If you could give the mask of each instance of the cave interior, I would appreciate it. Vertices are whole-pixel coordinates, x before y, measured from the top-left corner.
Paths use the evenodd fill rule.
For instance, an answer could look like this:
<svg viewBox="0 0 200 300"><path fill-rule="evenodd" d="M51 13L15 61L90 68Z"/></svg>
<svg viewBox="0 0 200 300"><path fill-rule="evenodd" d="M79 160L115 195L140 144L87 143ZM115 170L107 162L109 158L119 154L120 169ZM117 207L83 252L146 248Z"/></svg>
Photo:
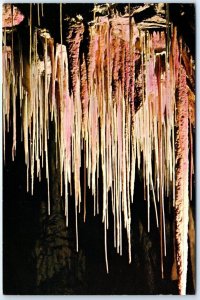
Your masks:
<svg viewBox="0 0 200 300"><path fill-rule="evenodd" d="M75 189L75 179L72 173L72 192L68 200L68 227L66 227L65 206L64 195L60 196L60 166L56 167L55 158L58 145L55 141L56 130L54 121L49 121L49 139L47 139L49 156L49 185L51 202L51 213L48 215L48 187L46 183L45 168L41 168L41 182L34 173L34 193L27 192L27 166L25 162L24 143L20 136L22 120L20 112L19 93L16 97L16 148L14 161L12 150L14 129L11 117L5 135L4 142L6 146L3 169L3 292L7 295L68 295L121 295L180 294L180 289L176 258L175 224L176 214L173 203L173 194L170 190L164 204L165 214L166 256L162 257L160 241L160 229L156 225L155 213L152 207L149 218L151 226L150 232L148 228L148 208L144 193L143 168L135 170L135 183L134 199L131 205L131 224L130 235L132 259L130 264L128 256L129 246L126 229L122 227L122 256L113 248L115 226L112 213L112 198L110 190L108 194L108 212L109 228L107 232L107 258L110 272L106 270L104 240L104 227L102 221L104 176L100 168L99 175L98 192L99 202L99 214L94 215L93 195L90 187L81 190L82 197L88 200L79 204L81 213L77 215L79 248L76 252L76 226L74 201ZM70 24L80 15L85 28L80 46L79 55L80 61L83 53L87 57L89 50L89 24L94 20L105 17L109 19L130 14L137 28L146 32L163 32L169 38L167 25L161 26L164 19L169 26L177 27L177 36L182 39L187 46L185 52L189 53L188 57L195 58L195 6L191 4L123 4L62 4L62 18L60 18L61 8L60 4L39 4L39 18L38 14L38 4L31 4L31 19L32 33L30 29L30 4L20 3L14 5L25 18L17 25L2 28L4 45L13 47L14 56L18 57L20 39L22 46L22 60L29 60L30 44L30 31L33 37L35 28L40 31L45 28L54 40L54 44L63 42L70 50L70 43L66 37L70 29ZM194 250L195 246L195 228L190 224L195 224L195 176L192 175L189 206L190 212L189 217L188 250L186 288L186 294L195 294ZM195 95L194 69L188 74L191 62L186 57L182 59L187 73L186 84L192 95ZM141 82L138 75L135 86L136 94L134 101L136 114L142 107L141 93ZM189 148L189 156L193 154L193 163L195 167L195 120L190 120L193 149ZM85 178L84 151L81 150L80 182L83 187ZM43 40L38 38L37 49L40 60L44 60L44 45ZM135 75L140 68L143 62L140 58L135 65ZM69 78L69 89L73 90L73 78ZM19 68L17 58L14 62L14 67ZM11 106L9 114L13 115L14 108ZM136 42L139 52L141 46ZM178 129L174 126L175 135ZM82 211L86 211L85 219ZM102 159L99 155L100 165ZM113 85L117 83L113 80Z"/></svg>

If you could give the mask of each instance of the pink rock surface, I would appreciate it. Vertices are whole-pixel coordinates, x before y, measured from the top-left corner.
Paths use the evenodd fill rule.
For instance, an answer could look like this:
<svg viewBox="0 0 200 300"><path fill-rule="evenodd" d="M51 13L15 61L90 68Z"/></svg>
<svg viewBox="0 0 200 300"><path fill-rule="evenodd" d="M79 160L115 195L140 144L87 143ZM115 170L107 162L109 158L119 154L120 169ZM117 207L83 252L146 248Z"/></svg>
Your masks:
<svg viewBox="0 0 200 300"><path fill-rule="evenodd" d="M176 231L177 253L177 262L179 279L178 280L179 293L182 295L186 294L187 269L188 259L188 245L187 241L188 237L189 208L188 189L188 174L189 170L188 159L188 150L189 146L188 135L188 101L186 79L186 73L185 69L181 66L180 70L179 81L178 93L177 106L177 127L178 129L176 139L176 147L177 151L176 156L176 199L175 203L176 219Z"/></svg>
<svg viewBox="0 0 200 300"><path fill-rule="evenodd" d="M16 6L11 6L11 4L3 4L2 9L2 27L10 27L18 25L24 20L24 16L19 10Z"/></svg>

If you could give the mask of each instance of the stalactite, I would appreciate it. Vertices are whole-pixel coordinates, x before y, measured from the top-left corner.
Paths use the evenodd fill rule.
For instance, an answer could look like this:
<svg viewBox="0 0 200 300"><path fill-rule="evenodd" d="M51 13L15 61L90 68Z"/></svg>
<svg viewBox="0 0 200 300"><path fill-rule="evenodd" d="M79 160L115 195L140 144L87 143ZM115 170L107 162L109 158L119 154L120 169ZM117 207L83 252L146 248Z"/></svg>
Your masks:
<svg viewBox="0 0 200 300"><path fill-rule="evenodd" d="M82 120L83 134L83 138L87 133L87 128L88 110L88 101L89 103L88 94L88 88L87 77L87 73L85 56L84 53L82 57L81 70L81 74L80 72L81 78L81 87L80 85L81 93L82 111Z"/></svg>
<svg viewBox="0 0 200 300"><path fill-rule="evenodd" d="M78 20L76 21L78 22L72 21L73 22L69 24L69 31L67 34L67 42L69 57L70 73L72 84L72 89L74 97L75 97L76 93L78 77L79 67L79 53L80 43L82 39L84 30L84 25L83 27L82 19Z"/></svg>
<svg viewBox="0 0 200 300"><path fill-rule="evenodd" d="M37 4L37 14L38 22L38 26L40 26L40 4Z"/></svg>
<svg viewBox="0 0 200 300"><path fill-rule="evenodd" d="M5 155L6 145L5 141L6 137L6 132L9 132L10 124L10 110L11 102L10 104L11 98L10 92L11 80L11 59L12 53L11 48L10 46L6 46L5 42L2 51L2 69L3 89L2 99L3 101L3 118L4 134L3 132L4 140L4 163L5 161Z"/></svg>
<svg viewBox="0 0 200 300"><path fill-rule="evenodd" d="M72 93L71 97L72 97L74 105L74 117L73 140L73 146L72 150L73 154L73 169L74 175L75 195L76 229L76 236L78 233L77 212L78 208L80 211L81 195L80 177L81 157L81 140L82 110L80 98L80 77L79 70L80 66L79 59L79 53L80 43L82 39L84 28L81 17L79 20L77 16L77 22L73 21L69 25L69 30L67 34L67 42L69 57L70 73L72 89ZM76 246L78 252L78 238L75 240L77 241Z"/></svg>
<svg viewBox="0 0 200 300"><path fill-rule="evenodd" d="M190 177L189 183L190 193L190 200L192 200L193 196L193 177L195 172L194 167L194 143L193 139L194 139L193 135L193 131L195 127L195 96L193 92L192 92L190 88L188 88L188 92L189 112L188 110L189 116L189 132L190 150L190 173L189 171Z"/></svg>
<svg viewBox="0 0 200 300"><path fill-rule="evenodd" d="M189 145L188 136L188 101L186 81L186 72L183 66L181 66L179 76L178 94L177 105L177 124L176 147L176 199L175 203L176 217L176 231L177 253L177 263L179 278L179 291L181 295L187 294L186 293L187 267L188 247L188 233L189 211L189 204L188 177L189 170L188 161L188 149Z"/></svg>
<svg viewBox="0 0 200 300"><path fill-rule="evenodd" d="M14 159L16 151L16 86L17 88L15 80L16 77L15 74L14 57L14 52L13 27L13 19L14 21L13 12L13 5L11 9L12 11L12 36L11 47L12 51L11 56L11 78L12 86L11 84L12 92L12 99L13 117L13 137L12 154L12 159L14 162Z"/></svg>

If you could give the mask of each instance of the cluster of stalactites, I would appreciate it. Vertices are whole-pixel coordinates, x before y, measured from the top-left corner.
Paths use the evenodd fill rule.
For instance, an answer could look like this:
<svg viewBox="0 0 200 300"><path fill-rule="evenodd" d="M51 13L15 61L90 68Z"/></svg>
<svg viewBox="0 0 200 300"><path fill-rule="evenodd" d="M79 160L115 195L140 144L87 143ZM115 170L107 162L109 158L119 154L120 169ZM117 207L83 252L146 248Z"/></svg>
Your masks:
<svg viewBox="0 0 200 300"><path fill-rule="evenodd" d="M22 44L19 48L19 67L15 70L11 48L4 46L3 51L3 111L4 131L9 130L11 105L13 116L13 159L16 146L16 97L19 96L22 125L22 137L24 142L25 160L27 167L27 189L33 193L34 175L41 177L41 169L45 166L49 192L48 145L50 119L55 121L55 138L58 145L57 159L59 159L61 183L61 195L64 189L66 222L68 226L68 194L74 179L77 244L78 250L78 231L77 214L81 209L81 201L84 201L84 220L86 216L86 185L91 189L94 199L94 215L99 213L99 201L103 202L102 219L104 224L105 240L106 266L108 272L107 249L107 231L109 227L109 207L111 207L114 221L114 244L118 253L122 254L122 228L126 229L129 248L129 261L131 261L131 204L134 198L135 168L142 169L144 182L144 197L147 202L148 231L150 231L150 206L154 207L156 224L160 228L161 250L161 261L166 253L165 219L164 202L171 190L175 201L175 146L174 127L176 123L175 106L175 91L181 81L178 76L183 76L180 55L181 50L176 35L176 29L172 30L170 38L171 44L167 45L165 32L138 31L133 19L120 17L113 18L99 17L89 27L89 46L87 55L79 51L83 37L84 27L81 21L71 25L67 37L67 46L58 44L55 46L52 38L46 34L41 34L44 51L44 60L40 61L37 49L37 30L30 41L32 49L29 61L22 58ZM140 109L136 112L135 105L136 89L140 77ZM101 168L103 190L100 198L98 184ZM83 164L86 171L83 184L80 177L80 169ZM48 191L48 210L50 214L50 196ZM80 161L82 150L84 150L84 162ZM69 78L71 83L71 89L69 89Z"/></svg>

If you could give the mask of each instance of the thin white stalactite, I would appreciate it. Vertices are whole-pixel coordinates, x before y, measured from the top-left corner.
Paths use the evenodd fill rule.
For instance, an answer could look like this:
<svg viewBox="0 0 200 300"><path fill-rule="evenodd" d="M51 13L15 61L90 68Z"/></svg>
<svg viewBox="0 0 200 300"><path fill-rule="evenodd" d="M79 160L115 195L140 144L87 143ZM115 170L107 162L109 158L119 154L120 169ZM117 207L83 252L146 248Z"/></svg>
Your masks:
<svg viewBox="0 0 200 300"><path fill-rule="evenodd" d="M38 22L38 26L40 26L40 4L37 4L37 14Z"/></svg>
<svg viewBox="0 0 200 300"><path fill-rule="evenodd" d="M13 25L13 5L11 9L12 11L12 33L11 50L12 50L11 57L11 80L12 86L11 84L12 90L12 99L13 117L13 137L12 154L12 159L14 162L14 159L16 151L16 92L17 84L15 81L15 75L14 58L14 46Z"/></svg>

